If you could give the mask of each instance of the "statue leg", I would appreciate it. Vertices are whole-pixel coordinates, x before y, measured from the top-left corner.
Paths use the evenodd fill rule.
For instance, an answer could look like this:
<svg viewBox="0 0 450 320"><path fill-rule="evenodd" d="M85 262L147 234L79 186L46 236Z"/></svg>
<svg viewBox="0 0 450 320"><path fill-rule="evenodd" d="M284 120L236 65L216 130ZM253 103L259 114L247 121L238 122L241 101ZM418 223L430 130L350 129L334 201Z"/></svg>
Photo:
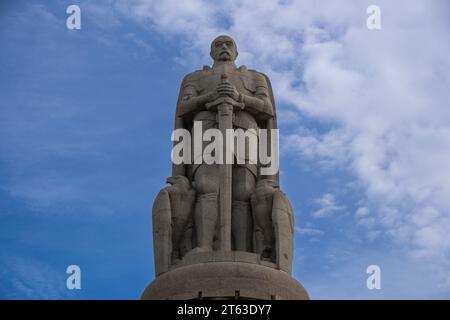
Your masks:
<svg viewBox="0 0 450 320"><path fill-rule="evenodd" d="M197 197L194 214L194 220L197 242L197 246L196 251L212 251L218 217L218 202L219 180L219 171L217 165L205 165L200 166L196 171L194 179L197 193Z"/></svg>
<svg viewBox="0 0 450 320"><path fill-rule="evenodd" d="M255 188L255 177L250 170L245 167L237 166L233 168L232 193L233 200L232 204L231 227L233 250L242 251L252 251L253 227L250 203L250 198Z"/></svg>

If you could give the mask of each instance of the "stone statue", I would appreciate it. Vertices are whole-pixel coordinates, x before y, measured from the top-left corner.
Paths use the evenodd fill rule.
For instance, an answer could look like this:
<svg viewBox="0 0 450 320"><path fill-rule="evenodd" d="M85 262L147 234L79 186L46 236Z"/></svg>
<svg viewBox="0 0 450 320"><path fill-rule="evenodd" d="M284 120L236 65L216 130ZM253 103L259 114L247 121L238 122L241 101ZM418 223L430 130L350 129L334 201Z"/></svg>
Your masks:
<svg viewBox="0 0 450 320"><path fill-rule="evenodd" d="M250 152L253 143L262 140L261 131L266 128L270 139L272 130L277 129L276 110L270 79L260 72L235 65L238 52L235 41L229 36L221 35L212 41L210 54L214 62L212 67L206 66L202 69L186 75L181 84L175 115L175 129L182 129L194 136L196 125L201 124L202 136L210 129L214 129L226 137L228 130L243 130L249 139L244 138L245 152L233 154L232 163L208 163L198 158L197 147L190 144L187 152L192 152L191 163L173 164L172 176L166 180L172 185L161 190L153 204L153 226L155 270L157 276L194 264L209 262L251 263L283 271L290 275L293 255L294 212L286 196L280 191L278 172L268 174L264 169L267 164L257 158L252 158ZM207 143L203 139L200 148L203 153L216 157L218 150L210 151ZM227 152L226 147L231 143L237 150L236 140L224 142L223 155ZM269 144L266 151L274 153ZM258 297L252 293L247 296ZM211 269L214 264L208 264Z"/></svg>
<svg viewBox="0 0 450 320"><path fill-rule="evenodd" d="M236 43L228 36L219 36L211 44L211 57L215 60L212 68L205 66L202 71L197 71L186 76L181 85L180 96L177 106L175 128L192 129L192 121L200 121L204 130L219 127L217 119L218 111L214 101L222 97L231 98L234 105L232 126L244 129L275 128L275 112L270 83L266 76L253 70L248 70L243 66L237 68L234 62L238 54ZM218 200L220 180L219 165L194 164L194 165L174 166L173 175L184 175L195 182L198 197L195 212L195 228L197 236L197 251L204 251L212 250L215 238L220 238L215 232L218 219ZM231 216L231 250L252 251L252 217L250 207L250 198L255 189L255 185L258 178L258 164L248 162L242 165L236 164L232 167L231 191L232 195Z"/></svg>

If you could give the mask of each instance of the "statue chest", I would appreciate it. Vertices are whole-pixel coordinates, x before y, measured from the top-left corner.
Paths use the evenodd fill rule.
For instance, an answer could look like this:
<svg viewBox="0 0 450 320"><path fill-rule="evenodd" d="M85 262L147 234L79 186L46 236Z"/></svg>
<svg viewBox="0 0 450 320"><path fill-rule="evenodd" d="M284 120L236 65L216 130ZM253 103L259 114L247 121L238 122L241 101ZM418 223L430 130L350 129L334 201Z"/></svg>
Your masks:
<svg viewBox="0 0 450 320"><path fill-rule="evenodd" d="M210 72L200 79L198 87L199 95L213 91L214 91L217 85L221 83L221 74L226 73L228 77L228 81L241 93L249 95L253 95L255 91L255 86L252 80L247 77L237 70L233 72L222 72L219 70L215 70Z"/></svg>

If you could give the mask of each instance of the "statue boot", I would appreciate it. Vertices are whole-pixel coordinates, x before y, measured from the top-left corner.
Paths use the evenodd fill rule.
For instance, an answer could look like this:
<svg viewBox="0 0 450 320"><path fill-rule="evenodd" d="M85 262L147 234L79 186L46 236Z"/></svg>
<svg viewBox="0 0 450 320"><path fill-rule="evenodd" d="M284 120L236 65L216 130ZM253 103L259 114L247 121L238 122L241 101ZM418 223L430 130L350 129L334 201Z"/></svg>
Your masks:
<svg viewBox="0 0 450 320"><path fill-rule="evenodd" d="M213 245L218 217L218 193L208 193L206 194L202 194L197 197L196 205L194 214L195 222L195 227L197 242L197 246L194 250L194 252L204 252L213 250Z"/></svg>

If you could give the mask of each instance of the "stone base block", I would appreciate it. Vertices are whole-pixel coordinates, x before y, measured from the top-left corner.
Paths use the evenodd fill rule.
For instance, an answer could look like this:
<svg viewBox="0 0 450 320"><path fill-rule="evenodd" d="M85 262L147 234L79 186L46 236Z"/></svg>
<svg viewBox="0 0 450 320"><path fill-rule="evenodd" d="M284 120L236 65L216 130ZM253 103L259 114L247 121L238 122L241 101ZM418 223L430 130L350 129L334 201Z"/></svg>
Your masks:
<svg viewBox="0 0 450 320"><path fill-rule="evenodd" d="M179 300L202 299L251 299L274 300L308 300L309 296L303 286L286 272L262 265L250 263L225 261L223 262L212 262L193 264L177 268L162 274L149 284L143 293L141 299L146 300Z"/></svg>

